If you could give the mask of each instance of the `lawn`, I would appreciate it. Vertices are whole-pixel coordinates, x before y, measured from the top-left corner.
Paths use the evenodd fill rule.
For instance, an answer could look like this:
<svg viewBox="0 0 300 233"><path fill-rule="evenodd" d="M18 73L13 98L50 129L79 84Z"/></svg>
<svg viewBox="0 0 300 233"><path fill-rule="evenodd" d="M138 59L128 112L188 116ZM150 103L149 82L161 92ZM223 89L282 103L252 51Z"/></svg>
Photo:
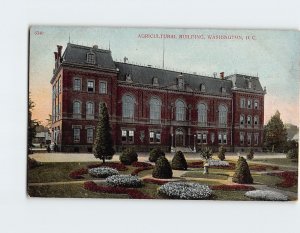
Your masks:
<svg viewBox="0 0 300 233"><path fill-rule="evenodd" d="M293 160L284 158L280 158L264 159L256 158L251 161L252 162L256 162L272 164L279 166L281 165L290 166L298 167L298 160Z"/></svg>
<svg viewBox="0 0 300 233"><path fill-rule="evenodd" d="M195 178L213 179L226 180L227 180L229 176L230 175L219 173L211 173L211 172L208 174L203 174L203 172L197 171L190 171L185 173L180 177Z"/></svg>

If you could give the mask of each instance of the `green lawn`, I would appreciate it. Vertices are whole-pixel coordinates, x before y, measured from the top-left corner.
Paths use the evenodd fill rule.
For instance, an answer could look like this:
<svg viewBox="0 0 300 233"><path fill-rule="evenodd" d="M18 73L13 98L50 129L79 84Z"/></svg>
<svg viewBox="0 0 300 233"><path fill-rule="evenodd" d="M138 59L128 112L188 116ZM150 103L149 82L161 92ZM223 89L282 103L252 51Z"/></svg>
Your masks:
<svg viewBox="0 0 300 233"><path fill-rule="evenodd" d="M215 200L238 201L250 201L251 199L245 196L246 191L230 191L214 190L212 199Z"/></svg>
<svg viewBox="0 0 300 233"><path fill-rule="evenodd" d="M214 179L227 180L229 175L228 174L216 173L212 173L211 170L209 174L203 174L203 172L199 171L189 171L185 173L180 177L185 177L189 178L189 177L193 178L197 178Z"/></svg>
<svg viewBox="0 0 300 233"><path fill-rule="evenodd" d="M283 165L289 166L293 166L297 167L298 166L298 162L297 160L293 160L284 158L276 158L264 159L256 158L251 161L252 162L260 162L264 163L273 164L278 166Z"/></svg>

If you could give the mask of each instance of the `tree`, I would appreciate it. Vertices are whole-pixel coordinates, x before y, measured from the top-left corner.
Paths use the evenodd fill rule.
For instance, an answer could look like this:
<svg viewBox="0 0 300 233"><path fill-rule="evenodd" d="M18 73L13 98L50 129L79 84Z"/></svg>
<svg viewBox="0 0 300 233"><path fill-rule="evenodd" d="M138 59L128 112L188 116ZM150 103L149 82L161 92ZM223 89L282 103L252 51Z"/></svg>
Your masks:
<svg viewBox="0 0 300 233"><path fill-rule="evenodd" d="M106 159L108 160L112 159L113 154L114 155L115 151L113 147L112 135L111 134L111 129L109 121L109 116L106 105L103 103L101 106L99 120L97 126L96 133L96 137L94 142L93 151L95 157L101 159L104 164Z"/></svg>
<svg viewBox="0 0 300 233"><path fill-rule="evenodd" d="M274 151L278 152L282 150L285 145L287 141L287 132L281 119L279 111L277 110L276 112L271 118L265 127L265 146L274 153Z"/></svg>
<svg viewBox="0 0 300 233"><path fill-rule="evenodd" d="M155 178L164 179L168 179L172 178L173 174L171 166L167 159L163 156L162 156L158 158L155 164L155 166L152 172L152 176Z"/></svg>
<svg viewBox="0 0 300 233"><path fill-rule="evenodd" d="M31 148L33 144L33 138L34 138L36 134L36 129L38 125L39 127L39 123L36 119L32 119L32 110L34 109L35 105L33 101L31 99L30 94L29 92L28 105L28 136L27 147L28 153L31 153Z"/></svg>
<svg viewBox="0 0 300 233"><path fill-rule="evenodd" d="M251 184L253 183L253 179L251 175L249 167L247 161L243 157L239 157L236 167L235 173L233 176L232 180L234 183L247 184Z"/></svg>
<svg viewBox="0 0 300 233"><path fill-rule="evenodd" d="M171 167L172 165L172 169L177 170L187 170L187 163L183 153L181 151L177 151L174 156L172 160Z"/></svg>
<svg viewBox="0 0 300 233"><path fill-rule="evenodd" d="M213 153L212 149L208 148L210 147L204 147L206 148L202 148L200 151L200 156L206 161L204 165L204 169L203 173L206 174L210 173L209 172L209 161L212 157Z"/></svg>
<svg viewBox="0 0 300 233"><path fill-rule="evenodd" d="M164 156L165 156L165 153L159 148L154 148L156 149L152 149L150 152L149 161L152 162L156 162L159 157Z"/></svg>
<svg viewBox="0 0 300 233"><path fill-rule="evenodd" d="M222 146L219 148L218 157L221 161L225 160L225 155L226 151L225 147Z"/></svg>

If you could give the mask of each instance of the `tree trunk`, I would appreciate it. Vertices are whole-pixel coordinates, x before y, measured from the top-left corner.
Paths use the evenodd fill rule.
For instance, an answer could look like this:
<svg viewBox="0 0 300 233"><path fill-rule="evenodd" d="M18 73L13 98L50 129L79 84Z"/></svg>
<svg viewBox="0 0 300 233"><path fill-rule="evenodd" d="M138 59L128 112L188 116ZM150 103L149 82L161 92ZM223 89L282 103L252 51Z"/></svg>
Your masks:
<svg viewBox="0 0 300 233"><path fill-rule="evenodd" d="M105 164L105 156L102 157L103 164Z"/></svg>

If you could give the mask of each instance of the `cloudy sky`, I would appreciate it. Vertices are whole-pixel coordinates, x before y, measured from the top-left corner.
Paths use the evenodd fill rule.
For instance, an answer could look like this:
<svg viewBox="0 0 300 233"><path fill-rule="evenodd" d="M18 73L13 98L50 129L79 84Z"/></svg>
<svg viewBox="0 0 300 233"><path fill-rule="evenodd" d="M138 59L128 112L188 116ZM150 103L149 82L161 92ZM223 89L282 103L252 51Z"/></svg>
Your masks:
<svg viewBox="0 0 300 233"><path fill-rule="evenodd" d="M70 38L71 43L91 46L96 44L101 48L106 49L110 46L114 60L122 60L126 56L130 63L162 67L163 42L165 45L164 65L166 69L202 74L206 74L210 76L215 72L225 72L225 76L234 73L240 73L258 76L262 85L267 87L267 93L265 97L265 124L278 108L284 123L292 123L298 125L299 119L299 90L300 58L299 33L294 31L248 30L174 29L152 28L110 28L88 27L67 27L33 26L30 31L30 52L29 87L32 98L36 105L33 113L33 117L44 123L51 111L51 89L50 80L53 74L54 62L54 51L56 51L56 45L62 45L64 50ZM158 37L163 34L172 38L148 38L151 37Z"/></svg>

